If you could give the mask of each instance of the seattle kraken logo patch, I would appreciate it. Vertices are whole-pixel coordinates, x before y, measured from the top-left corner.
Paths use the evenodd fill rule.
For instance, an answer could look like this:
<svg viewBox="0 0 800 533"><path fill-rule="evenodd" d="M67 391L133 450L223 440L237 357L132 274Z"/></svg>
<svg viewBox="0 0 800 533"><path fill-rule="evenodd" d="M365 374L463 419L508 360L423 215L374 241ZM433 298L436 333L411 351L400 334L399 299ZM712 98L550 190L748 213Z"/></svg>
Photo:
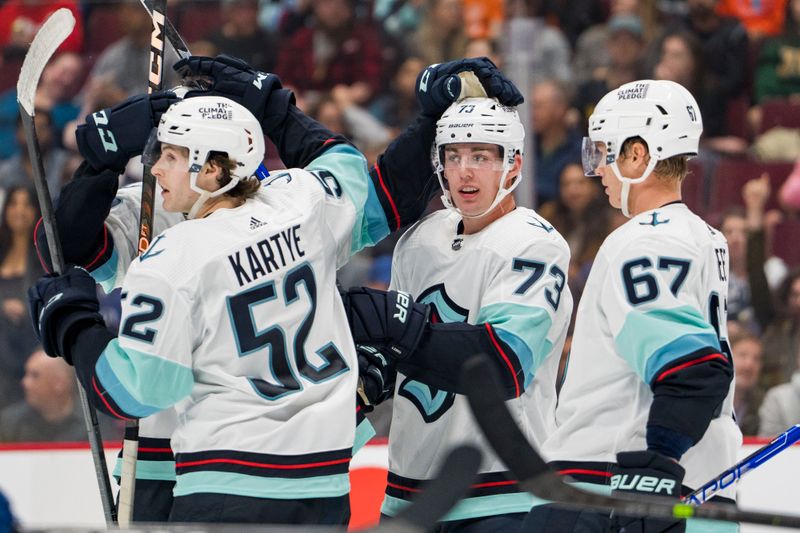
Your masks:
<svg viewBox="0 0 800 533"><path fill-rule="evenodd" d="M415 406L426 423L434 422L447 412L453 404L455 399L455 394L441 390L406 377L399 387L398 394L407 399ZM459 306L447 295L444 284L438 284L427 289L421 293L417 301L432 305L431 323L439 323L466 322L470 311Z"/></svg>
<svg viewBox="0 0 800 533"><path fill-rule="evenodd" d="M651 220L647 222L639 222L639 225L647 225L656 226L662 224L670 223L670 219L665 219L659 220L659 212L655 211L655 212L651 213Z"/></svg>

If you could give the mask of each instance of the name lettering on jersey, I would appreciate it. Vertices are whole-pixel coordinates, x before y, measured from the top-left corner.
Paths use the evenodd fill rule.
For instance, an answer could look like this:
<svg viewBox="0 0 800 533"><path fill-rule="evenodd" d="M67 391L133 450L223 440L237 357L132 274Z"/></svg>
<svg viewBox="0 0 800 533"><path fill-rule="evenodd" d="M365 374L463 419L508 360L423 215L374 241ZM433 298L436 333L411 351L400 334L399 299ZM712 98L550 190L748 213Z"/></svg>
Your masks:
<svg viewBox="0 0 800 533"><path fill-rule="evenodd" d="M651 213L651 220L648 222L639 222L639 225L650 225L654 227L660 224L665 224L670 222L670 219L659 220L658 218L659 214L656 210L655 212Z"/></svg>
<svg viewBox="0 0 800 533"><path fill-rule="evenodd" d="M229 262L238 282L240 287L287 266L305 256L305 252L301 247L299 230L301 226L296 225L272 235L228 256Z"/></svg>
<svg viewBox="0 0 800 533"><path fill-rule="evenodd" d="M163 235L158 235L156 238L140 257L140 263L147 259L154 257L162 253L164 250L163 248L156 251L154 250L158 244L164 237Z"/></svg>
<svg viewBox="0 0 800 533"><path fill-rule="evenodd" d="M618 474L611 477L610 485L613 490L621 489L624 490L634 490L640 492L647 492L657 494L662 493L665 495L672 495L677 481L670 479L666 479L650 476L646 476L637 474L632 476L625 474Z"/></svg>
<svg viewBox="0 0 800 533"><path fill-rule="evenodd" d="M406 322L410 300L409 294L402 291L398 291L396 306L396 311L393 317L404 323Z"/></svg>
<svg viewBox="0 0 800 533"><path fill-rule="evenodd" d="M724 248L715 248L715 254L717 259L719 280L722 281L727 281L726 267L727 257L727 250Z"/></svg>
<svg viewBox="0 0 800 533"><path fill-rule="evenodd" d="M632 87L617 91L618 101L624 100L637 99L645 99L649 88L649 83L637 83Z"/></svg>
<svg viewBox="0 0 800 533"><path fill-rule="evenodd" d="M527 223L533 226L541 229L549 233L554 230L553 226L549 225L542 220L532 215L528 217Z"/></svg>

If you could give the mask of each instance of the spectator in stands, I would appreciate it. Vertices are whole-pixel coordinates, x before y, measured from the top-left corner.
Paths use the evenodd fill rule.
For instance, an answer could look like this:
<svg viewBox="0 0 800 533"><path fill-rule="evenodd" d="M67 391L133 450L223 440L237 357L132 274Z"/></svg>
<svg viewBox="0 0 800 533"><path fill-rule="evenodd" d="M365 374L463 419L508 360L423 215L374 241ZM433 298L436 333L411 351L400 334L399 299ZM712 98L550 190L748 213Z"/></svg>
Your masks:
<svg viewBox="0 0 800 533"><path fill-rule="evenodd" d="M774 36L780 33L784 25L786 6L787 0L718 0L714 0L716 11L723 16L734 17L741 21L752 39L758 40L764 37Z"/></svg>
<svg viewBox="0 0 800 533"><path fill-rule="evenodd" d="M40 26L53 12L61 8L66 8L71 11L75 19L75 26L72 32L65 40L58 50L81 53L83 45L83 26L82 19L76 0L60 0L44 2L39 0L21 0L0 3L0 49L5 60L23 57Z"/></svg>
<svg viewBox="0 0 800 533"><path fill-rule="evenodd" d="M735 336L731 336L730 343L734 364L735 376L734 410L737 422L744 435L757 435L759 430L759 418L758 411L763 395L763 390L759 388L759 379L762 365L763 347L759 338L746 332Z"/></svg>
<svg viewBox="0 0 800 533"><path fill-rule="evenodd" d="M37 109L46 109L50 111L57 140L61 138L61 133L67 123L77 117L79 109L73 100L78 89L83 69L83 61L80 55L72 52L64 52L55 56L47 65L42 73L35 97L35 105ZM7 91L0 96L0 159L5 159L19 152L15 138L19 113L15 88Z"/></svg>
<svg viewBox="0 0 800 533"><path fill-rule="evenodd" d="M580 84L574 105L580 111L584 130L596 103L606 94L612 90L624 84L641 78L641 62L644 52L643 27L639 18L632 15L620 15L612 18L607 24L607 38L603 44L608 52L609 62L606 67L598 68L593 78Z"/></svg>
<svg viewBox="0 0 800 533"><path fill-rule="evenodd" d="M594 258L606 236L612 231L611 222L611 211L603 194L599 181L585 176L582 165L578 163L568 163L560 174L560 187L558 199L547 202L538 209L539 214L551 223L566 240L570 248L571 257L568 275L569 286L576 300L581 293Z"/></svg>
<svg viewBox="0 0 800 533"><path fill-rule="evenodd" d="M382 59L378 34L372 26L356 19L355 0L311 0L312 19L310 25L300 28L285 42L281 43L276 69L284 83L302 91L327 91L341 85L352 94L348 98L359 105L367 104L382 86Z"/></svg>
<svg viewBox="0 0 800 533"><path fill-rule="evenodd" d="M62 359L48 357L41 348L37 348L28 358L25 364L25 373L22 379L22 386L24 390L24 400L15 403L0 411L0 442L81 441L86 440L87 436L80 408L76 399L76 383L73 371Z"/></svg>
<svg viewBox="0 0 800 533"><path fill-rule="evenodd" d="M120 99L145 92L149 75L149 58L151 34L153 29L151 17L138 0L121 0L118 7L119 24L124 35L105 49L97 60L87 81L88 87L102 79L101 85L115 88L118 93L116 97ZM177 85L179 79L169 66L178 60L171 47L167 47L164 74L166 79L165 86L169 87Z"/></svg>
<svg viewBox="0 0 800 533"><path fill-rule="evenodd" d="M567 123L567 115L569 108L569 92L566 85L556 80L545 80L534 85L531 95L533 129L535 133L535 150L534 179L537 201L539 205L558 198L560 176L565 167L571 163L581 163L581 138Z"/></svg>
<svg viewBox="0 0 800 533"><path fill-rule="evenodd" d="M758 435L766 437L772 437L781 433L790 426L800 422L800 371L795 371L791 376L788 382L775 386L767 391L759 411L759 417L760 421ZM800 368L799 361L795 361L795 366ZM796 356L800 360L800 351Z"/></svg>
<svg viewBox="0 0 800 533"><path fill-rule="evenodd" d="M462 0L463 5L465 28L465 33L470 40L479 39L493 39L499 36L501 33L505 12L504 0ZM477 57L468 55L465 57Z"/></svg>
<svg viewBox="0 0 800 533"><path fill-rule="evenodd" d="M254 68L266 72L274 72L278 44L272 33L259 27L257 18L258 12L258 0L221 0L222 25L218 29L205 38L215 47L217 53L223 53L243 59ZM197 54L194 45L191 50Z"/></svg>
<svg viewBox="0 0 800 533"><path fill-rule="evenodd" d="M789 0L787 7L787 14L784 28L780 35L765 40L760 49L754 76L754 90L755 102L758 104L770 99L787 98L793 97L792 100L800 100L800 0Z"/></svg>
<svg viewBox="0 0 800 533"><path fill-rule="evenodd" d="M422 59L415 56L410 56L402 63L392 79L389 90L377 97L369 107L369 111L386 126L394 129L397 134L414 120L420 110L416 98L416 76L427 66Z"/></svg>
<svg viewBox="0 0 800 533"><path fill-rule="evenodd" d="M65 175L66 166L69 158L69 153L56 145L56 140L50 111L43 109L36 109L34 120L47 182L51 196L55 200L60 191ZM21 118L17 116L16 141L18 148L18 153L0 163L0 188L8 189L14 186L21 185L33 186L33 165L30 159Z"/></svg>
<svg viewBox="0 0 800 533"><path fill-rule="evenodd" d="M777 317L770 325L762 337L764 352L761 386L766 389L788 382L797 368L797 355L800 350L800 268L790 271L778 292L779 312Z"/></svg>
<svg viewBox="0 0 800 533"><path fill-rule="evenodd" d="M418 28L424 14L425 0L376 0L373 5L373 12L372 16L374 20L378 21L385 35L392 39L400 41L405 40L407 36L414 33Z"/></svg>
<svg viewBox="0 0 800 533"><path fill-rule="evenodd" d="M619 17L637 17L641 24L640 37L643 43L647 44L651 41L658 28L657 23L657 14L654 2L638 0L611 0L609 19L586 30L579 37L575 46L572 67L576 82L581 83L591 79L602 77L605 69L609 65L611 60L607 42L609 35L609 22Z"/></svg>
<svg viewBox="0 0 800 533"><path fill-rule="evenodd" d="M464 56L468 40L465 30L465 24L462 0L426 0L426 12L419 27L410 40L406 43L411 51L416 55L422 58L426 65L460 58Z"/></svg>
<svg viewBox="0 0 800 533"><path fill-rule="evenodd" d="M509 15L504 37L507 45L504 49L506 58L513 60L528 76L528 83L533 84L550 79L555 79L565 83L570 83L573 77L571 66L571 57L572 53L569 41L560 28L548 24L544 2L540 0L515 0L510 2L507 10Z"/></svg>
<svg viewBox="0 0 800 533"><path fill-rule="evenodd" d="M34 226L40 215L33 191L23 186L11 187L7 192L2 210L2 222L0 222L0 407L6 406L22 397L19 381L22 377L24 360L38 341L28 324L28 314L25 290L43 274L32 240Z"/></svg>

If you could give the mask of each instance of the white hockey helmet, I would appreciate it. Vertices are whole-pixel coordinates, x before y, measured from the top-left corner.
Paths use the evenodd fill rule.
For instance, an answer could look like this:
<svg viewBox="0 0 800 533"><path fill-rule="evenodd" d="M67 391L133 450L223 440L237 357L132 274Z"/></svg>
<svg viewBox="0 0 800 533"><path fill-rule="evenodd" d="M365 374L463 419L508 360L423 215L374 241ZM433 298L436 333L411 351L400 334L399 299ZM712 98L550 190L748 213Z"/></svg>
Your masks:
<svg viewBox="0 0 800 533"><path fill-rule="evenodd" d="M516 153L523 154L525 131L515 108L503 106L495 98L473 97L454 102L443 114L436 124L436 133L432 156L432 161L443 192L442 201L446 207L466 217L453 203L444 174L444 147L449 144L464 143L484 143L498 145L501 149L501 155L503 162L503 171L499 181L499 189L493 202L487 210L480 214L468 217L473 218L483 216L499 204L502 199L516 188L522 179L521 173L506 187L506 176L514 165Z"/></svg>
<svg viewBox="0 0 800 533"><path fill-rule="evenodd" d="M189 149L190 188L201 195L190 211L188 218L192 218L207 199L221 195L235 187L240 180L255 179L254 173L264 159L265 145L260 123L245 107L229 99L218 96L202 96L176 102L162 115L155 136L155 142L150 142L151 151L158 151L150 156L157 159L161 142ZM208 160L212 152L222 152L235 162L230 182L216 191L206 191L197 184L197 177L203 166Z"/></svg>
<svg viewBox="0 0 800 533"><path fill-rule="evenodd" d="M609 166L622 184L622 209L624 216L630 216L628 209L628 197L631 184L643 182L652 172L659 161L678 155L696 156L699 150L699 140L702 133L702 120L697 102L690 92L678 83L666 80L640 80L625 84L605 95L598 103L589 119L589 136L583 139L583 167L587 176L595 175L595 169L602 164L602 154L596 143L604 143L606 150L605 164ZM639 136L647 143L650 159L648 166L642 176L635 178L622 176L617 165L617 160L625 140Z"/></svg>

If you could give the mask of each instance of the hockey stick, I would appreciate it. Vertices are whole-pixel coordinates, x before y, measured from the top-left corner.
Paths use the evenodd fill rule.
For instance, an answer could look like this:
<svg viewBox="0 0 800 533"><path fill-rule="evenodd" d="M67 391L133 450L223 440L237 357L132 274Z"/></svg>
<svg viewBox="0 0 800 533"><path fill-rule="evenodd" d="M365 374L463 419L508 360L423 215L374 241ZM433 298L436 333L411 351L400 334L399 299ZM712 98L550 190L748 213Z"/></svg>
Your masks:
<svg viewBox="0 0 800 533"><path fill-rule="evenodd" d="M166 36L173 48L181 59L190 57L190 53L187 45L171 22L166 16L166 12L164 12L164 25ZM145 9L153 16L154 4L154 0L140 0Z"/></svg>
<svg viewBox="0 0 800 533"><path fill-rule="evenodd" d="M33 173L35 187L42 214L42 218L54 273L62 273L65 267L63 255L55 224L53 209L43 166L42 158L35 127L34 117L35 113L34 102L36 89L44 67L64 40L71 34L75 24L75 20L69 9L63 8L54 12L44 23L36 34L24 59L17 86L17 99ZM110 525L116 522L116 512L96 411L89 403L83 388L78 380L79 402L82 410L95 469L106 524Z"/></svg>
<svg viewBox="0 0 800 533"><path fill-rule="evenodd" d="M418 531L423 532L432 530L435 525L468 491L476 477L481 461L481 453L474 447L467 445L462 445L451 451L438 471L435 478L426 484L423 492L407 507L394 518L371 530L380 533L397 533Z"/></svg>
<svg viewBox="0 0 800 533"><path fill-rule="evenodd" d="M126 422L122 453L119 500L119 523L121 527L129 527L132 518L135 495L136 471L138 452L138 419ZM163 83L164 41L166 13L166 0L154 0L151 12L153 24L150 53L150 68L148 82L148 94L161 90ZM149 247L153 232L154 209L156 185L156 180L152 173L150 165L144 164L142 186L138 241L138 254L141 255Z"/></svg>
<svg viewBox="0 0 800 533"><path fill-rule="evenodd" d="M767 444L754 452L682 499L694 505L700 505L706 502L717 492L730 486L741 478L745 473L756 468L800 440L800 424L791 427Z"/></svg>
<svg viewBox="0 0 800 533"><path fill-rule="evenodd" d="M579 510L613 511L620 514L678 520L692 518L738 522L786 527L800 527L800 516L778 515L742 510L732 506L711 503L699 507L665 498L656 497L608 496L583 491L571 486L549 468L537 451L529 443L512 417L499 393L500 382L493 367L484 357L476 356L465 362L461 375L472 411L480 427L497 454L519 481L520 487L541 498L551 500L559 506Z"/></svg>

